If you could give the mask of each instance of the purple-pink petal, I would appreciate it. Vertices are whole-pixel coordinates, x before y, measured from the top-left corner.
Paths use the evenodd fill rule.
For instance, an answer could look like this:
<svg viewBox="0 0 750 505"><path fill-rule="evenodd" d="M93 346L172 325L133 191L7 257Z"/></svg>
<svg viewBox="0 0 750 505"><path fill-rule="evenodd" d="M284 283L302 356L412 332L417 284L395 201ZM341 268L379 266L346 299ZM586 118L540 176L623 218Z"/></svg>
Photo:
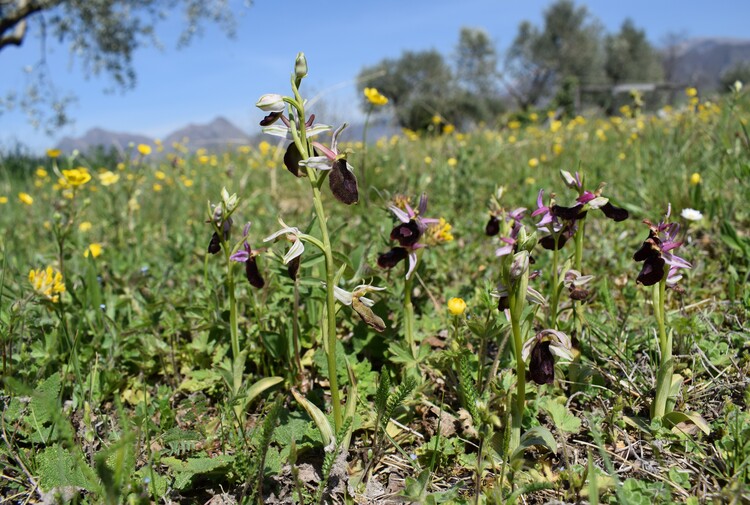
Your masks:
<svg viewBox="0 0 750 505"><path fill-rule="evenodd" d="M250 257L249 251L245 250L240 250L230 256L230 259L233 261L243 263L247 261Z"/></svg>
<svg viewBox="0 0 750 505"><path fill-rule="evenodd" d="M513 245L508 245L498 248L497 248L495 252L496 256L501 257L510 254L513 250Z"/></svg>

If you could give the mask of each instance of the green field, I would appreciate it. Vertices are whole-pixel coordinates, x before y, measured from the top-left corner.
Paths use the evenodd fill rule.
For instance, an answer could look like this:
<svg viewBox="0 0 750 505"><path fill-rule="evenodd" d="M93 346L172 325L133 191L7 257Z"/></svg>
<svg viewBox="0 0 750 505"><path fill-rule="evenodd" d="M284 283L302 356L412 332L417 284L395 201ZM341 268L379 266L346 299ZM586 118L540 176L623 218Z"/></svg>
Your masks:
<svg viewBox="0 0 750 505"><path fill-rule="evenodd" d="M684 97L683 104L651 114L627 108L616 116L559 117L546 111L511 117L502 125L463 132L436 121L429 131L338 146L334 166L344 153L359 181L358 204L346 205L332 195L327 174L347 199L346 167L291 175L283 161L289 142L269 136L267 142L209 153L183 146L133 146L122 157L51 154L38 159L12 154L0 159L2 391L0 395L0 495L9 503L41 503L44 499L89 503L220 503L456 503L749 503L750 444L748 324L750 256L750 140L746 124L750 102L743 92L722 97ZM536 244L537 194L544 188L544 206L553 192L560 207L571 207L585 191L598 192L630 215L617 223L586 202L587 217L575 216L569 242L555 253ZM644 264L632 258L650 234L644 218L659 224L671 203L670 220L680 224L678 249L648 252L662 258L674 253L691 263L674 289L665 289L667 271L652 288L635 282ZM389 270L378 266L378 257L398 245L391 232L399 223L389 205L400 207L424 248L404 238L399 253L419 260L407 281L408 257ZM556 338L545 329L559 330L572 340L567 359L556 358L551 383L536 384L536 367ZM523 230L509 243L509 211L524 206ZM244 251L243 226L249 221L249 264L229 260L230 253ZM282 257L304 243L295 280ZM562 283L566 273L576 267L593 278L583 285ZM503 278L511 307L506 314L492 295ZM567 188L560 170L584 175L580 190ZM536 335L539 349L520 359L520 344ZM543 304L524 303L525 282L545 299ZM257 289L245 277L253 260L264 283ZM653 413L658 382L666 383L661 413ZM484 232L493 212L501 231L493 238ZM297 231L263 242L280 228L279 219ZM429 197L425 212L412 214L424 192ZM354 295L335 298L331 283ZM495 255L504 245L514 248L508 256ZM673 358L664 366L667 339ZM366 293L361 284L386 289Z"/></svg>

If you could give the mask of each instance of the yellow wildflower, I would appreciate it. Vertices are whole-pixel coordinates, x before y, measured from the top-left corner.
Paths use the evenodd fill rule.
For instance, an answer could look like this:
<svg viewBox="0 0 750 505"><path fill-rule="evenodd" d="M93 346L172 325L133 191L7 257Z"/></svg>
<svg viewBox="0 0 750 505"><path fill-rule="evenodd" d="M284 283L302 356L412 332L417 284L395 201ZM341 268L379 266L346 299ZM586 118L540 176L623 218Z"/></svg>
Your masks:
<svg viewBox="0 0 750 505"><path fill-rule="evenodd" d="M152 187L154 192L159 192L163 189L162 185L158 183L154 183Z"/></svg>
<svg viewBox="0 0 750 505"><path fill-rule="evenodd" d="M114 184L119 181L119 174L115 173L111 171L106 171L99 175L99 180L101 185L106 187Z"/></svg>
<svg viewBox="0 0 750 505"><path fill-rule="evenodd" d="M448 300L448 310L452 316L459 316L465 313L466 307L466 302L461 298L455 297Z"/></svg>
<svg viewBox="0 0 750 505"><path fill-rule="evenodd" d="M700 174L696 172L691 175L690 180L690 185L696 186L702 182L702 178Z"/></svg>
<svg viewBox="0 0 750 505"><path fill-rule="evenodd" d="M65 287L62 274L49 265L46 269L30 270L28 278L35 292L40 295L55 303L59 301L59 295L65 292Z"/></svg>
<svg viewBox="0 0 750 505"><path fill-rule="evenodd" d="M35 172L36 176L39 178L45 178L48 176L48 172L42 167L38 167Z"/></svg>
<svg viewBox="0 0 750 505"><path fill-rule="evenodd" d="M520 129L521 125L520 121L516 120L513 120L508 123L508 127L512 130L515 130Z"/></svg>
<svg viewBox="0 0 750 505"><path fill-rule="evenodd" d="M139 153L143 156L147 156L147 155L151 154L152 150L151 146L146 144L138 144L137 149Z"/></svg>
<svg viewBox="0 0 750 505"><path fill-rule="evenodd" d="M62 173L64 177L66 185L74 187L82 186L91 180L91 176L87 169L83 167L78 167L78 168L66 170L63 170Z"/></svg>
<svg viewBox="0 0 750 505"><path fill-rule="evenodd" d="M436 125L440 124L442 121L442 119L440 115L433 115L432 119L432 123Z"/></svg>
<svg viewBox="0 0 750 505"><path fill-rule="evenodd" d="M432 164L433 160L430 156L425 156L424 161L424 163L428 165Z"/></svg>
<svg viewBox="0 0 750 505"><path fill-rule="evenodd" d="M524 182L528 185L533 185L536 183L536 179L533 177L527 177Z"/></svg>
<svg viewBox="0 0 750 505"><path fill-rule="evenodd" d="M33 203L33 197L27 193L23 192L22 192L18 194L18 196L19 200L23 203L27 205L32 205Z"/></svg>
<svg viewBox="0 0 750 505"><path fill-rule="evenodd" d="M698 90L694 87L687 87L685 91L686 96L690 98L696 97L698 94Z"/></svg>
<svg viewBox="0 0 750 505"><path fill-rule="evenodd" d="M512 135L508 137L508 142L511 143L511 144L516 142L517 140L518 139L514 136Z"/></svg>
<svg viewBox="0 0 750 505"><path fill-rule="evenodd" d="M443 133L447 135L448 135L452 134L455 130L455 126L452 124L448 124L443 127Z"/></svg>
<svg viewBox="0 0 750 505"><path fill-rule="evenodd" d="M534 112L529 115L529 120L532 122L536 122L538 119L538 114Z"/></svg>
<svg viewBox="0 0 750 505"><path fill-rule="evenodd" d="M555 120L550 122L550 130L552 133L556 133L561 128L563 124L561 120Z"/></svg>
<svg viewBox="0 0 750 505"><path fill-rule="evenodd" d="M452 241L454 238L451 232L452 227L444 218L440 218L438 223L431 224L428 228L426 234L427 241L431 244L439 244Z"/></svg>
<svg viewBox="0 0 750 505"><path fill-rule="evenodd" d="M0 196L0 204L2 204L3 205L8 203L8 198L5 196Z"/></svg>
<svg viewBox="0 0 750 505"><path fill-rule="evenodd" d="M84 232L85 232L89 231L92 227L92 223L88 221L84 221L80 223L78 227L79 231Z"/></svg>
<svg viewBox="0 0 750 505"><path fill-rule="evenodd" d="M242 145L237 148L237 151L241 154L248 154L250 153L252 149L251 146L246 145Z"/></svg>
<svg viewBox="0 0 750 505"><path fill-rule="evenodd" d="M100 256L102 252L103 248L100 243L91 243L88 247L84 253L84 256L87 257L92 256L90 257L96 258Z"/></svg>
<svg viewBox="0 0 750 505"><path fill-rule="evenodd" d="M57 149L48 149L46 152L47 156L54 159L59 157L61 154L61 150Z"/></svg>
<svg viewBox="0 0 750 505"><path fill-rule="evenodd" d="M457 166L457 162L456 158L452 157L447 160L447 164L451 167L453 167Z"/></svg>
<svg viewBox="0 0 750 505"><path fill-rule="evenodd" d="M156 179L161 180L165 180L166 178L166 174L163 172L159 170L157 170L154 175L155 175Z"/></svg>
<svg viewBox="0 0 750 505"><path fill-rule="evenodd" d="M557 143L555 143L552 148L555 155L557 155L561 154L563 150L563 146L561 144Z"/></svg>
<svg viewBox="0 0 750 505"><path fill-rule="evenodd" d="M202 155L198 157L198 159L199 163L203 164L207 164L210 160L210 157L207 155Z"/></svg>
<svg viewBox="0 0 750 505"><path fill-rule="evenodd" d="M626 154L624 152L620 152L618 155L618 159L621 160L621 161L626 159Z"/></svg>
<svg viewBox="0 0 750 505"><path fill-rule="evenodd" d="M532 158L528 160L528 166L532 168L534 168L538 167L539 163L539 160L536 158Z"/></svg>
<svg viewBox="0 0 750 505"><path fill-rule="evenodd" d="M262 156L266 156L269 152L271 148L271 147L270 143L264 140L259 143L258 147L259 151Z"/></svg>
<svg viewBox="0 0 750 505"><path fill-rule="evenodd" d="M380 106L384 105L388 103L388 98L383 95L375 88L364 88L364 94L368 101L372 104L376 106Z"/></svg>

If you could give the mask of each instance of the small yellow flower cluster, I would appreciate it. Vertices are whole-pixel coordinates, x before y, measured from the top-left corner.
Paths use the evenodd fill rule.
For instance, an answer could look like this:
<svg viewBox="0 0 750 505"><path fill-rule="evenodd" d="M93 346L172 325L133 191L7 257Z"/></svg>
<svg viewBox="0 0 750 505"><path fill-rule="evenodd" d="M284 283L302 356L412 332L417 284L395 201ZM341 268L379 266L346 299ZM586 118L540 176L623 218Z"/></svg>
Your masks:
<svg viewBox="0 0 750 505"><path fill-rule="evenodd" d="M21 191L18 195L19 200L23 203L27 205L32 205L34 201L32 196L27 193Z"/></svg>
<svg viewBox="0 0 750 505"><path fill-rule="evenodd" d="M29 273L29 281L36 293L56 304L59 300L59 295L65 292L65 287L62 274L58 271L49 266L45 270L41 269L36 270L32 269Z"/></svg>
<svg viewBox="0 0 750 505"><path fill-rule="evenodd" d="M388 104L388 98L383 95L375 88L364 88L364 94L368 101L372 104L376 106L382 106Z"/></svg>
<svg viewBox="0 0 750 505"><path fill-rule="evenodd" d="M151 146L146 144L138 144L137 149L139 153L143 156L147 156L147 155L151 154L152 150Z"/></svg>
<svg viewBox="0 0 750 505"><path fill-rule="evenodd" d="M428 228L426 234L427 242L431 245L439 244L453 241L454 238L451 232L452 227L444 218L440 218L438 223L431 224Z"/></svg>
<svg viewBox="0 0 750 505"><path fill-rule="evenodd" d="M53 159L54 159L58 158L61 154L61 150L57 149L48 149L46 152L47 156Z"/></svg>

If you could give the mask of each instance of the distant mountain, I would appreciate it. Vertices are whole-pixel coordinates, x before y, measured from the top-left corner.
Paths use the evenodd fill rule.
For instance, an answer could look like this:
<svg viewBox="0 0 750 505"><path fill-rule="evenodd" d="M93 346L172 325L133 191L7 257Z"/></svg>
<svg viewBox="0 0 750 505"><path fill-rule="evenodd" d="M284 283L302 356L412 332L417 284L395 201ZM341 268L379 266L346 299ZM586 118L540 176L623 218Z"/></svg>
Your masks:
<svg viewBox="0 0 750 505"><path fill-rule="evenodd" d="M720 83L719 79L723 73L738 63L743 62L750 62L750 40L746 39L711 38L695 38L685 42L679 47L674 64L674 82L697 86L701 90L717 90Z"/></svg>
<svg viewBox="0 0 750 505"><path fill-rule="evenodd" d="M77 150L81 152L86 152L93 148L100 146L105 148L114 147L119 150L125 150L130 143L138 144L141 143L152 143L153 139L146 136L137 134L113 132L100 128L94 128L87 131L83 136L74 138L66 136L59 141L56 148L67 153Z"/></svg>
<svg viewBox="0 0 750 505"><path fill-rule="evenodd" d="M218 117L208 124L190 124L170 134L163 139L163 143L168 149L175 142L184 143L186 138L190 148L211 148L224 147L229 144L236 145L247 143L249 139L248 134L243 131L226 119L222 117Z"/></svg>
<svg viewBox="0 0 750 505"><path fill-rule="evenodd" d="M190 124L171 133L162 139L163 144L167 150L171 150L174 142L185 143L192 149L204 147L217 149L232 145L244 144L250 142L250 136L223 117L219 117L206 124ZM129 144L153 144L154 138L138 134L113 132L100 128L93 128L80 137L73 138L65 137L55 146L64 152L70 152L76 149L82 152L86 152L97 147L102 147L106 149L113 147L119 150L126 150Z"/></svg>

